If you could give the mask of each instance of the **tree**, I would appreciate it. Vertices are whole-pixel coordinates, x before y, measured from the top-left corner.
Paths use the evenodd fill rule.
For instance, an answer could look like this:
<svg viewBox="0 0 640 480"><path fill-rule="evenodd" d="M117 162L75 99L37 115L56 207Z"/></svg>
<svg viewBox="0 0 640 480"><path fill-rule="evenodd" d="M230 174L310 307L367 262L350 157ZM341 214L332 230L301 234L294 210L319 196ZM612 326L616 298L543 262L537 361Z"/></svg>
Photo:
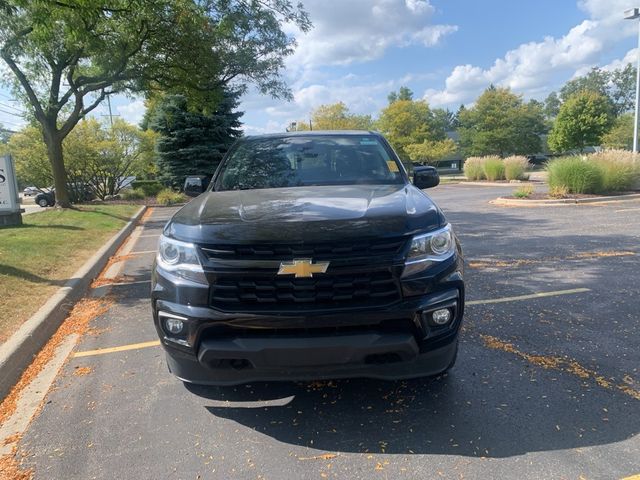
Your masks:
<svg viewBox="0 0 640 480"><path fill-rule="evenodd" d="M413 101L413 93L407 86L401 86L398 93L394 91L388 94L388 100L389 104L393 103L398 100L409 101Z"/></svg>
<svg viewBox="0 0 640 480"><path fill-rule="evenodd" d="M535 153L541 151L541 143L540 136L545 130L542 108L538 105L523 102L522 97L513 93L508 88L498 88L491 86L478 98L473 108L461 110L459 114L460 129L460 143L466 156L479 155L499 155L503 157L512 154L522 155Z"/></svg>
<svg viewBox="0 0 640 480"><path fill-rule="evenodd" d="M242 113L234 111L238 103L238 93L228 93L215 107L202 105L199 109L189 107L187 98L183 95L167 95L159 103L156 111L149 123L150 128L159 134L156 145L158 173L159 180L168 185L181 188L187 175L213 175L220 161L235 139L242 135L240 118Z"/></svg>
<svg viewBox="0 0 640 480"><path fill-rule="evenodd" d="M67 166L72 194L80 199L84 189L88 188L98 198L103 200L110 196L116 196L127 182L128 177L140 175L145 172L148 160L153 150L151 139L155 133L150 131L145 132L121 119L115 120L112 126L107 127L91 117L80 122L74 131L65 139L64 149L67 160Z"/></svg>
<svg viewBox="0 0 640 480"><path fill-rule="evenodd" d="M406 162L411 160L406 147L413 144L421 144L427 141L437 140L438 136L433 130L433 115L426 101L396 100L383 109L377 123L377 127L387 138L402 160Z"/></svg>
<svg viewBox="0 0 640 480"><path fill-rule="evenodd" d="M556 118L558 114L560 108L561 102L556 92L552 91L546 98L544 102L544 115L548 120L552 120Z"/></svg>
<svg viewBox="0 0 640 480"><path fill-rule="evenodd" d="M53 178L50 164L48 160L46 145L43 143L41 130L34 126L27 126L10 137L9 142L9 150L15 161L16 173L19 183L26 185L31 185L41 188L47 188L53 184Z"/></svg>
<svg viewBox="0 0 640 480"><path fill-rule="evenodd" d="M322 105L313 111L311 115L311 125L314 130L371 130L373 123L370 115L362 115L352 114L343 102L332 104ZM296 130L308 130L309 126L306 121L299 121L296 125Z"/></svg>
<svg viewBox="0 0 640 480"><path fill-rule="evenodd" d="M560 97L563 102L565 102L576 93L584 91L596 92L605 97L608 98L608 85L610 78L610 73L598 67L594 67L585 75L573 79L567 82L560 90Z"/></svg>
<svg viewBox="0 0 640 480"><path fill-rule="evenodd" d="M578 92L587 91L596 92L603 96L610 102L614 115L618 116L633 109L635 100L635 92L636 70L632 64L627 64L625 67L609 71L596 67L584 76L576 78L566 83L562 88L560 92L560 97L564 103L572 96Z"/></svg>
<svg viewBox="0 0 640 480"><path fill-rule="evenodd" d="M611 130L602 136L602 145L608 148L632 150L633 146L634 114L628 113L617 117Z"/></svg>
<svg viewBox="0 0 640 480"><path fill-rule="evenodd" d="M574 94L565 101L561 107L555 123L548 138L548 144L552 151L561 152L576 149L582 152L586 146L600 144L603 136L611 127L614 120L611 103L605 96L593 91L581 91Z"/></svg>
<svg viewBox="0 0 640 480"><path fill-rule="evenodd" d="M450 139L446 139L441 141L425 141L421 143L406 145L405 150L412 162L424 164L434 164L441 160L442 160L456 152L457 147L454 141Z"/></svg>
<svg viewBox="0 0 640 480"><path fill-rule="evenodd" d="M2 124L0 124L0 145L6 145L8 142L11 135L10 131L4 128Z"/></svg>
<svg viewBox="0 0 640 480"><path fill-rule="evenodd" d="M63 145L66 170L68 174L71 197L79 199L83 198L86 189L91 190L94 195L101 199L119 192L128 176L137 175L145 171L146 164L153 148L152 139L154 132L144 132L120 119L115 121L113 127L106 127L93 117L80 122L77 126L65 139ZM45 147L39 127L29 126L11 137L9 148L15 159L17 175L21 183L47 188L53 184L53 178Z"/></svg>
<svg viewBox="0 0 640 480"><path fill-rule="evenodd" d="M636 68L636 67L629 63L624 68L615 70L611 72L610 77L611 82L610 87L610 95L614 105L616 115L620 115L624 113L633 110L635 105Z"/></svg>
<svg viewBox="0 0 640 480"><path fill-rule="evenodd" d="M303 31L310 29L310 22L300 6L294 8L289 0L111 0L108 4L102 0L25 1L21 0L2 0L0 20L0 56L9 68L15 94L21 98L41 128L56 187L58 206L70 206L62 143L77 124L109 94L121 92L139 92L181 85L195 93L219 90L233 82L248 81L257 85L260 91L282 97L291 95L280 75L284 57L292 53L295 40L281 29L284 23L294 23Z"/></svg>
<svg viewBox="0 0 640 480"><path fill-rule="evenodd" d="M456 117L454 113L447 109L437 108L432 110L432 127L435 135L443 140L446 136L446 133L456 129Z"/></svg>

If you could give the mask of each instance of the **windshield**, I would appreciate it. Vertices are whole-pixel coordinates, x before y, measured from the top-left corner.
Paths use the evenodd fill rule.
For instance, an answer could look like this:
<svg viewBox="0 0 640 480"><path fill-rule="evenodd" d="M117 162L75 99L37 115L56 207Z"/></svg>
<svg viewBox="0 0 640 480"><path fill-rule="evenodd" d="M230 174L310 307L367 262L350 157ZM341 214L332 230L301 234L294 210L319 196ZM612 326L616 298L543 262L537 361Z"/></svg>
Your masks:
<svg viewBox="0 0 640 480"><path fill-rule="evenodd" d="M389 184L400 184L404 182L399 163L387 150L377 137L365 134L359 135L298 136L273 138L252 139L240 142L224 163L215 183L215 190L265 189L315 185Z"/></svg>

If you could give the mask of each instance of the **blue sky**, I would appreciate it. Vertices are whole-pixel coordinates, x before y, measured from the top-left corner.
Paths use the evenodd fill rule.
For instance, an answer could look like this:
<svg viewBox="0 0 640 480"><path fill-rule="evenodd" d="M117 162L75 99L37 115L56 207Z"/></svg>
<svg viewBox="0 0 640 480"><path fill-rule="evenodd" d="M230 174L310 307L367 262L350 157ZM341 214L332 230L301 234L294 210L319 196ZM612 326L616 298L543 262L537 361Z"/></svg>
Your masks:
<svg viewBox="0 0 640 480"><path fill-rule="evenodd" d="M527 98L541 99L569 79L594 67L615 68L636 59L637 22L622 20L622 11L635 5L631 0L303 0L315 27L309 34L302 35L290 26L287 31L298 38L298 50L288 59L285 74L294 95L294 101L286 102L272 99L251 91L242 100L246 133L282 131L289 122L308 118L311 111L322 104L343 101L356 113L376 114L386 103L387 94L403 85L413 89L416 98L424 98L433 106L455 109L462 103L468 105L491 83L508 87ZM0 123L10 128L18 128L22 123L19 104L12 103L10 91L0 88ZM142 99L118 97L113 99L113 112L132 122L138 122L144 112ZM96 110L96 116L108 113L105 105Z"/></svg>

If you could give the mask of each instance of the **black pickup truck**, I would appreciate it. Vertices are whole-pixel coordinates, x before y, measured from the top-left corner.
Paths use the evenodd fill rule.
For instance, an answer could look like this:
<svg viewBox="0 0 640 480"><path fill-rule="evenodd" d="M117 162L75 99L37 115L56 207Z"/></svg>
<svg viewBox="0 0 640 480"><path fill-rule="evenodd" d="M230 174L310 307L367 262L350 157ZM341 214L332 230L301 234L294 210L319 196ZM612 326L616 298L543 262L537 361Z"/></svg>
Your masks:
<svg viewBox="0 0 640 480"><path fill-rule="evenodd" d="M183 381L202 384L229 385L260 380L297 380L363 377L394 379L436 375L454 366L464 307L463 263L460 245L443 213L422 190L439 184L438 174L433 167L416 167L411 181L396 154L381 134L359 131L326 132L304 132L247 137L239 140L222 160L208 188L196 185L186 193L198 197L177 212L164 228L152 273L152 310L156 329L166 352L169 370Z"/></svg>

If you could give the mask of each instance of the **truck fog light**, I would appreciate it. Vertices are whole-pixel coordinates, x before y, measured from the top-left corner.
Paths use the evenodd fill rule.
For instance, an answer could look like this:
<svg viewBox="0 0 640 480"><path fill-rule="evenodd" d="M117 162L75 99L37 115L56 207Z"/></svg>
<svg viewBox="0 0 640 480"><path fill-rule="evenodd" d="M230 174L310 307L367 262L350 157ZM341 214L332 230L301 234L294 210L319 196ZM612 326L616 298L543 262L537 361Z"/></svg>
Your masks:
<svg viewBox="0 0 640 480"><path fill-rule="evenodd" d="M446 325L450 321L452 316L450 309L446 308L442 309L435 310L432 314L432 320L434 324L441 326Z"/></svg>
<svg viewBox="0 0 640 480"><path fill-rule="evenodd" d="M182 320L174 318L166 318L165 321L165 327L167 331L173 334L177 334L181 333L184 327L184 324Z"/></svg>

